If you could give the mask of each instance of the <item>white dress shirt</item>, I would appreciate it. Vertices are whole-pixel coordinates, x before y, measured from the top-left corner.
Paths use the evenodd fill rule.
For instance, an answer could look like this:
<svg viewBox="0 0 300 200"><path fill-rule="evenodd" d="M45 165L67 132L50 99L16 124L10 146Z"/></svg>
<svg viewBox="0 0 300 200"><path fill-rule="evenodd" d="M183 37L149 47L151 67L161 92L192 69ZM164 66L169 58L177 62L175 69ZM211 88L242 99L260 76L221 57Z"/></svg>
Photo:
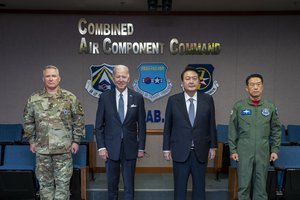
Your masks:
<svg viewBox="0 0 300 200"><path fill-rule="evenodd" d="M195 93L193 97L191 97L186 93L184 91L184 95L186 104L187 112L189 113L190 100L188 99L192 98L193 100L194 107L195 119L196 117L197 103L197 92Z"/></svg>

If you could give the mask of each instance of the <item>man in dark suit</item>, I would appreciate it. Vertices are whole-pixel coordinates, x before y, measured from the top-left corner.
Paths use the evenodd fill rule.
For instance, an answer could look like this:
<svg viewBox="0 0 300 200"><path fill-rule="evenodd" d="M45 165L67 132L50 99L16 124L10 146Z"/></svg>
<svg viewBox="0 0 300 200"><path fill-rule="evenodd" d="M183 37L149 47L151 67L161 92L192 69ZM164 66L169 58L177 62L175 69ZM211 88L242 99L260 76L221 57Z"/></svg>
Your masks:
<svg viewBox="0 0 300 200"><path fill-rule="evenodd" d="M168 100L165 116L165 120L163 140L163 155L166 160L173 160L174 190L174 200L186 200L187 183L190 174L192 175L193 185L192 200L205 200L205 175L207 167L207 163L208 159L214 159L217 145L217 140L215 120L215 112L213 98L209 95L202 93L197 93L197 89L199 82L199 76L197 71L191 67L186 67L181 75L182 85L184 89L184 92L171 96Z"/></svg>
<svg viewBox="0 0 300 200"><path fill-rule="evenodd" d="M118 200L118 194L119 176L121 170L124 184L124 200L134 200L134 177L137 157L141 159L144 155L146 132L144 100L142 95L128 88L127 86L129 82L129 69L123 65L116 65L113 70L113 78L116 89L107 91L102 94L99 99L96 120L96 134L99 156L106 161L106 169L108 188L108 200Z"/></svg>

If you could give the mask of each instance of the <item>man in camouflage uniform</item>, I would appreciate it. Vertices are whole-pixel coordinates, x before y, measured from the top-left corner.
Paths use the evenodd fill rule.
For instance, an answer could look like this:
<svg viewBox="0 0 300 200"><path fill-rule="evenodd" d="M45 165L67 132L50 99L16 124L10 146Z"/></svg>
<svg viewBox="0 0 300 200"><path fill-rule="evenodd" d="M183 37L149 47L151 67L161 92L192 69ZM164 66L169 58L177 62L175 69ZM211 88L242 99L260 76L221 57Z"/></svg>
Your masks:
<svg viewBox="0 0 300 200"><path fill-rule="evenodd" d="M248 200L252 199L257 200L267 200L266 184L269 161L275 161L278 157L279 149L281 138L281 126L275 105L262 97L263 87L263 77L259 74L252 74L246 78L246 90L249 94L249 98L238 101L234 106L231 115L229 125L229 131L228 140L232 159L237 161L238 181L238 200Z"/></svg>
<svg viewBox="0 0 300 200"><path fill-rule="evenodd" d="M24 112L24 126L25 136L28 140L30 144L30 150L36 154L36 175L39 181L40 187L40 194L41 200L68 200L70 195L69 188L70 181L73 171L72 153L78 153L80 138L85 135L84 124L84 115L82 107L75 95L68 91L60 88L59 84L61 79L59 75L59 71L57 67L49 65L43 71L44 90L40 90L33 93L28 100Z"/></svg>

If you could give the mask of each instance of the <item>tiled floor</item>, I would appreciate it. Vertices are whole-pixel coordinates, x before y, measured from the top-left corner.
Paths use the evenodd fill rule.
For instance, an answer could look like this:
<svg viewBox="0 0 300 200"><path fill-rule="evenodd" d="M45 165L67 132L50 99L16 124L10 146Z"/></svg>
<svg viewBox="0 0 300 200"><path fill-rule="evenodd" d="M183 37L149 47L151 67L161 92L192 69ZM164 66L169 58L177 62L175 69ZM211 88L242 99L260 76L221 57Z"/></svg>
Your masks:
<svg viewBox="0 0 300 200"><path fill-rule="evenodd" d="M173 199L173 178L172 173L154 173L156 174L148 173L137 173L135 183L135 200L169 200ZM228 178L226 174L220 174L220 179L217 181L215 178L215 174L208 173L206 177L206 184L207 200L228 200ZM106 175L102 173L97 173L99 174L95 174L95 181L89 181L88 188L89 200L98 200L107 199ZM188 187L188 200L191 199L191 179L190 177ZM120 200L122 200L122 195L123 187L122 180L120 180Z"/></svg>

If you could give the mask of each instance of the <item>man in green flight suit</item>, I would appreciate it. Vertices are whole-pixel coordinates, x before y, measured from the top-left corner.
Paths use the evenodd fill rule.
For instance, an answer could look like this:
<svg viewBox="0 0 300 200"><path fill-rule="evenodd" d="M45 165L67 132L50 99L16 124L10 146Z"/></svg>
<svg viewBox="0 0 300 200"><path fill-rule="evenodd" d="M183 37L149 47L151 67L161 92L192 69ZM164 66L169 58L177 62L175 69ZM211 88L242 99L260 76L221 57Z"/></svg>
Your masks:
<svg viewBox="0 0 300 200"><path fill-rule="evenodd" d="M275 161L278 157L281 138L281 126L275 105L262 97L263 89L263 77L259 74L252 74L246 78L246 90L249 94L249 98L244 99L236 102L231 113L229 125L229 132L228 139L230 149L231 159L237 161L238 183L238 200L250 200L251 198L255 200L267 200L266 184L269 161ZM249 194L252 190L253 194Z"/></svg>

